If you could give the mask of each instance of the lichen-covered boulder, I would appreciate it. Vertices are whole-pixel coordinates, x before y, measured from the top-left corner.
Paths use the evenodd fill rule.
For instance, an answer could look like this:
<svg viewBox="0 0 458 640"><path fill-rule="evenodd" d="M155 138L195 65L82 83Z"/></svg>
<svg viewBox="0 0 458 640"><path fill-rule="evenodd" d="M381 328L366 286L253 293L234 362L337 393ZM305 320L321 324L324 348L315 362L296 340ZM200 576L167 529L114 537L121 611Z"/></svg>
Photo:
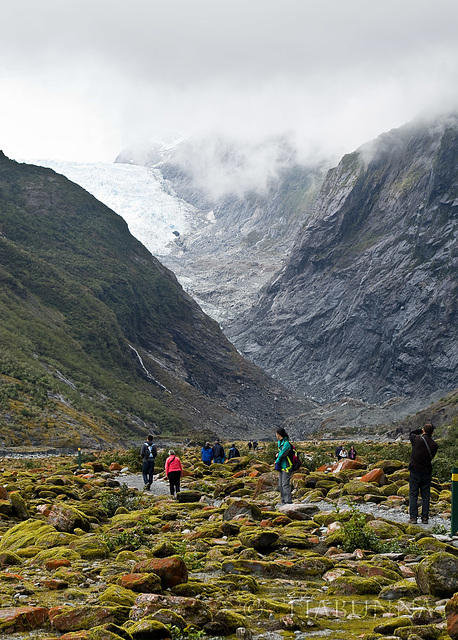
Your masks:
<svg viewBox="0 0 458 640"><path fill-rule="evenodd" d="M125 628L113 623L107 623L94 627L87 631L71 632L62 636L63 640L132 640L132 636Z"/></svg>
<svg viewBox="0 0 458 640"><path fill-rule="evenodd" d="M161 578L154 573L150 572L146 573L131 573L123 575L118 578L118 584L127 589L137 593L161 593L162 589L161 584Z"/></svg>
<svg viewBox="0 0 458 640"><path fill-rule="evenodd" d="M203 628L208 635L221 635L225 636L234 633L238 627L247 627L247 619L243 615L227 609L220 609L217 614L213 619L213 620L205 624Z"/></svg>
<svg viewBox="0 0 458 640"><path fill-rule="evenodd" d="M182 616L175 612L169 609L159 609L158 611L151 615L151 617L166 625L176 626L179 629L185 629L189 623L185 620Z"/></svg>
<svg viewBox="0 0 458 640"><path fill-rule="evenodd" d="M409 579L405 579L384 587L379 594L379 598L383 600L395 600L403 598L414 598L420 595L419 589L415 581Z"/></svg>
<svg viewBox="0 0 458 640"><path fill-rule="evenodd" d="M85 605L72 607L66 606L50 608L48 615L52 628L60 632L75 631L91 628L105 623L112 622L116 624L122 624L128 619L129 613L129 608L124 606Z"/></svg>
<svg viewBox="0 0 458 640"><path fill-rule="evenodd" d="M55 528L37 519L29 519L14 526L5 533L0 540L0 551L6 550L13 551L27 547L36 546L37 539L45 533L56 532Z"/></svg>
<svg viewBox="0 0 458 640"><path fill-rule="evenodd" d="M448 554L458 556L458 548L446 543L439 540L433 537L428 536L420 539L416 541L417 546L428 551L448 553Z"/></svg>
<svg viewBox="0 0 458 640"><path fill-rule="evenodd" d="M55 547L48 549L44 549L41 551L28 561L28 566L33 567L46 566L51 560L56 561L68 560L69 563L74 562L80 559L80 555L73 550L63 546L61 547Z"/></svg>
<svg viewBox="0 0 458 640"><path fill-rule="evenodd" d="M373 531L377 536L383 539L395 539L402 535L403 535L403 531L398 527L383 520L372 520L367 523L367 527Z"/></svg>
<svg viewBox="0 0 458 640"><path fill-rule="evenodd" d="M416 568L415 577L418 586L422 593L434 595L440 597L451 597L454 593L458 591L458 558L452 554L440 552L432 555L422 560Z"/></svg>
<svg viewBox="0 0 458 640"><path fill-rule="evenodd" d="M383 469L379 468L375 468L370 471L362 476L361 479L362 482L373 482L380 486L384 485L387 482L385 473L384 473Z"/></svg>
<svg viewBox="0 0 458 640"><path fill-rule="evenodd" d="M21 557L17 554L11 551L5 550L7 551L0 552L0 567L8 566L13 565L18 565L22 563Z"/></svg>
<svg viewBox="0 0 458 640"><path fill-rule="evenodd" d="M136 596L132 591L119 585L110 584L100 595L98 599L100 603L110 605L121 605L131 607L134 605Z"/></svg>
<svg viewBox="0 0 458 640"><path fill-rule="evenodd" d="M280 535L275 531L268 530L266 529L250 528L239 535L239 539L244 546L256 549L257 550L264 550L269 548L276 544Z"/></svg>
<svg viewBox="0 0 458 640"><path fill-rule="evenodd" d="M394 635L395 635L402 640L412 640L415 638L420 638L423 640L437 640L444 635L443 630L434 625L413 625L410 627L400 627L394 631Z"/></svg>
<svg viewBox="0 0 458 640"><path fill-rule="evenodd" d="M359 576L352 577L345 576L341 577L338 577L330 584L329 593L335 595L377 595L380 591L380 583L374 578L367 578Z"/></svg>
<svg viewBox="0 0 458 640"><path fill-rule="evenodd" d="M391 475L397 471L406 469L406 463L402 462L398 460L381 460L371 465L371 469L379 468L383 470L386 475Z"/></svg>
<svg viewBox="0 0 458 640"><path fill-rule="evenodd" d="M226 521L242 517L254 521L260 521L262 517L261 509L255 504L243 499L234 499L229 505L223 514L223 520Z"/></svg>
<svg viewBox="0 0 458 640"><path fill-rule="evenodd" d="M19 491L14 491L9 494L9 499L12 506L13 514L22 520L28 520L29 516L27 505L23 497Z"/></svg>
<svg viewBox="0 0 458 640"><path fill-rule="evenodd" d="M376 495L380 495L380 490L378 486L372 483L364 482L359 479L354 479L349 482L345 484L343 488L344 492L351 496L363 496L367 494Z"/></svg>
<svg viewBox="0 0 458 640"><path fill-rule="evenodd" d="M129 627L129 632L133 640L161 640L171 637L171 632L163 623L151 616L147 616Z"/></svg>
<svg viewBox="0 0 458 640"><path fill-rule="evenodd" d="M187 621L188 625L203 627L206 623L211 621L212 615L208 605L194 598L175 596L169 596L154 594L142 594L136 597L135 603L130 612L130 618L135 621L140 620L162 609L169 609L180 615Z"/></svg>
<svg viewBox="0 0 458 640"><path fill-rule="evenodd" d="M107 558L109 555L109 549L106 543L96 536L94 535L90 535L79 538L70 545L82 558L87 560Z"/></svg>
<svg viewBox="0 0 458 640"><path fill-rule="evenodd" d="M317 514L319 510L317 506L312 504L296 503L288 504L281 505L278 509L279 511L291 519L294 520L304 521L309 520L316 514Z"/></svg>
<svg viewBox="0 0 458 640"><path fill-rule="evenodd" d="M327 571L328 571L334 567L334 563L329 557L318 555L310 555L296 561L288 572L290 576L296 576L301 579L306 579L311 576L322 576Z"/></svg>
<svg viewBox="0 0 458 640"><path fill-rule="evenodd" d="M393 635L394 631L399 628L404 627L412 627L412 622L409 616L397 616L395 617L386 619L375 627L374 628L374 633L379 633L383 635Z"/></svg>
<svg viewBox="0 0 458 640"><path fill-rule="evenodd" d="M133 566L133 573L151 572L159 576L161 583L163 589L171 588L178 584L187 582L188 576L188 571L186 565L181 556L176 555L164 558L157 558L155 557L144 560Z"/></svg>
<svg viewBox="0 0 458 640"><path fill-rule="evenodd" d="M0 608L0 632L7 633L16 633L29 631L33 629L37 629L43 626L47 620L48 610L44 607L25 606L21 607Z"/></svg>
<svg viewBox="0 0 458 640"><path fill-rule="evenodd" d="M56 503L52 507L49 515L47 521L49 525L54 526L56 530L71 533L77 528L87 531L90 531L90 521L83 513L74 507L67 504Z"/></svg>

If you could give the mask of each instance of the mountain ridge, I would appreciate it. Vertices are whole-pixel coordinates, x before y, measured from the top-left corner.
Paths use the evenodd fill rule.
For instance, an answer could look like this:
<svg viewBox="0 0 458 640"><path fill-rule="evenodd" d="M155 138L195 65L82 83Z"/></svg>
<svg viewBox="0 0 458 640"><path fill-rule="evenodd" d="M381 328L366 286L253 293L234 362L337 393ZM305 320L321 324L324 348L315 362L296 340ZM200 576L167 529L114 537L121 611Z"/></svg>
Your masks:
<svg viewBox="0 0 458 640"><path fill-rule="evenodd" d="M124 220L75 184L49 169L16 163L1 154L0 159L0 252L1 260L0 335L4 398L0 416L6 427L14 405L14 389L6 378L21 379L25 387L42 378L43 393L42 403L61 395L67 404L80 406L106 425L108 442L126 442L147 430L164 433L255 433L259 436L270 425L282 423L298 401L256 367L245 361L222 334L217 323L209 318L183 290L173 274L150 254L129 232Z"/></svg>
<svg viewBox="0 0 458 640"><path fill-rule="evenodd" d="M344 157L336 168L329 171L310 215L285 265L261 293L259 303L227 328L227 334L242 353L272 373L288 387L322 402L348 396L379 403L396 396L417 397L439 391L450 391L458 386L456 336L456 221L458 209L458 128L456 115L430 123L415 122L382 135L375 141Z"/></svg>

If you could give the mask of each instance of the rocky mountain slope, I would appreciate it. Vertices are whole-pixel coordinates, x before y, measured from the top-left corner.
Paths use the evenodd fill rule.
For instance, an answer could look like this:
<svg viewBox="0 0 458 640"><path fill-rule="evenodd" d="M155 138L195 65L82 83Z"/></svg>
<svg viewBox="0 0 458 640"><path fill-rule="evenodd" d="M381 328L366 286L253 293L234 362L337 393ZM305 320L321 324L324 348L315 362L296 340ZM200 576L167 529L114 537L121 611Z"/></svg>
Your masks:
<svg viewBox="0 0 458 640"><path fill-rule="evenodd" d="M207 317L181 287L172 273L157 261L129 232L125 221L85 191L49 169L17 163L0 154L0 416L3 446L17 441L32 444L53 440L61 446L80 445L84 436L86 444L128 443L150 430L160 433L204 434L260 434L282 422L298 406L281 387L253 365L244 360L222 334L216 322Z"/></svg>
<svg viewBox="0 0 458 640"><path fill-rule="evenodd" d="M309 218L285 266L264 289L258 304L228 328L227 334L243 353L291 388L322 401L348 396L366 401L381 403L396 396L424 397L439 390L451 390L458 386L457 299L458 117L453 115L430 122L418 121L387 133L343 158L337 167L329 172Z"/></svg>
<svg viewBox="0 0 458 640"><path fill-rule="evenodd" d="M175 197L194 209L194 224L184 234L176 233L175 244L167 246L168 252L160 258L177 276L181 284L199 303L203 309L224 326L256 301L261 287L267 283L285 261L298 231L310 213L312 203L325 175L324 163L320 162L306 166L300 163L293 147L284 139L267 140L258 144L243 144L210 136L203 139L181 140L173 145L156 145L134 146L123 151L116 159L117 163L138 164L159 172Z"/></svg>

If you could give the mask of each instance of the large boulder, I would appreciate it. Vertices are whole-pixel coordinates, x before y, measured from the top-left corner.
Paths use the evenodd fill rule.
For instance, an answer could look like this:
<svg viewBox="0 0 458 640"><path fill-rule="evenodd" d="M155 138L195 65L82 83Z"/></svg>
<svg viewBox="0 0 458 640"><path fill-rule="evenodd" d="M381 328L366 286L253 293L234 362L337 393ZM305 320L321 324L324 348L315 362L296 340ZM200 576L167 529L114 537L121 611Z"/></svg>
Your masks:
<svg viewBox="0 0 458 640"><path fill-rule="evenodd" d="M316 513L318 513L319 509L316 505L300 503L293 503L291 504L285 504L278 507L278 511L286 515L293 520L299 520L303 521L307 520L311 520Z"/></svg>
<svg viewBox="0 0 458 640"><path fill-rule="evenodd" d="M138 562L133 568L133 573L151 572L159 576L161 583L163 589L171 588L179 584L187 582L188 576L188 571L186 565L181 556L176 555L164 558L158 558L154 557Z"/></svg>
<svg viewBox="0 0 458 640"><path fill-rule="evenodd" d="M47 523L52 526L58 531L71 533L77 528L86 531L90 531L90 521L83 513L74 507L67 504L56 503L52 507L47 520Z"/></svg>
<svg viewBox="0 0 458 640"><path fill-rule="evenodd" d="M278 486L279 478L277 472L269 472L267 473L263 473L257 478L257 482L253 496L255 499L261 494L273 491L278 490Z"/></svg>
<svg viewBox="0 0 458 640"><path fill-rule="evenodd" d="M0 631L3 633L13 633L24 632L39 628L44 625L47 620L48 614L48 610L44 607L25 606L19 607L4 608L0 609Z"/></svg>
<svg viewBox="0 0 458 640"><path fill-rule="evenodd" d="M279 538L279 534L275 531L254 527L252 527L239 535L239 539L244 546L256 549L257 550L265 550L276 544Z"/></svg>
<svg viewBox="0 0 458 640"><path fill-rule="evenodd" d="M116 624L122 624L128 619L129 613L129 608L125 606L82 605L73 607L65 606L61 606L55 607L49 610L49 618L52 628L60 632L75 631L91 628L106 623L112 622Z"/></svg>
<svg viewBox="0 0 458 640"><path fill-rule="evenodd" d="M260 521L262 517L261 509L255 504L243 499L236 499L231 502L226 510L223 514L223 520L226 521L236 518L246 518L253 521Z"/></svg>
<svg viewBox="0 0 458 640"><path fill-rule="evenodd" d="M440 597L451 597L454 593L458 591L458 558L452 554L440 552L432 555L422 560L416 568L416 573L415 577L419 588L423 594L429 594Z"/></svg>
<svg viewBox="0 0 458 640"><path fill-rule="evenodd" d="M132 608L130 614L130 618L136 621L153 614L162 609L169 609L181 616L187 621L188 625L203 627L206 623L211 621L212 617L211 612L207 604L191 597L171 596L167 596L155 594L141 594L136 599L135 604Z"/></svg>

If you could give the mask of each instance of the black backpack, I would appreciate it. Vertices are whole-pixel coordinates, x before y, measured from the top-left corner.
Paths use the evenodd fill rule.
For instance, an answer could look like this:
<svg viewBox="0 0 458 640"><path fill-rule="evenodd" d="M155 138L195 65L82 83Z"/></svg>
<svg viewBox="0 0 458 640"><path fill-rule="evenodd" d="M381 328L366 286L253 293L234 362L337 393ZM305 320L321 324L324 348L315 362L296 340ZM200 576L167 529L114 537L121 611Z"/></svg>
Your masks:
<svg viewBox="0 0 458 640"><path fill-rule="evenodd" d="M297 451L295 447L292 443L290 452L288 456L291 461L292 466L291 469L293 472L297 471L301 468L302 464L302 462Z"/></svg>

